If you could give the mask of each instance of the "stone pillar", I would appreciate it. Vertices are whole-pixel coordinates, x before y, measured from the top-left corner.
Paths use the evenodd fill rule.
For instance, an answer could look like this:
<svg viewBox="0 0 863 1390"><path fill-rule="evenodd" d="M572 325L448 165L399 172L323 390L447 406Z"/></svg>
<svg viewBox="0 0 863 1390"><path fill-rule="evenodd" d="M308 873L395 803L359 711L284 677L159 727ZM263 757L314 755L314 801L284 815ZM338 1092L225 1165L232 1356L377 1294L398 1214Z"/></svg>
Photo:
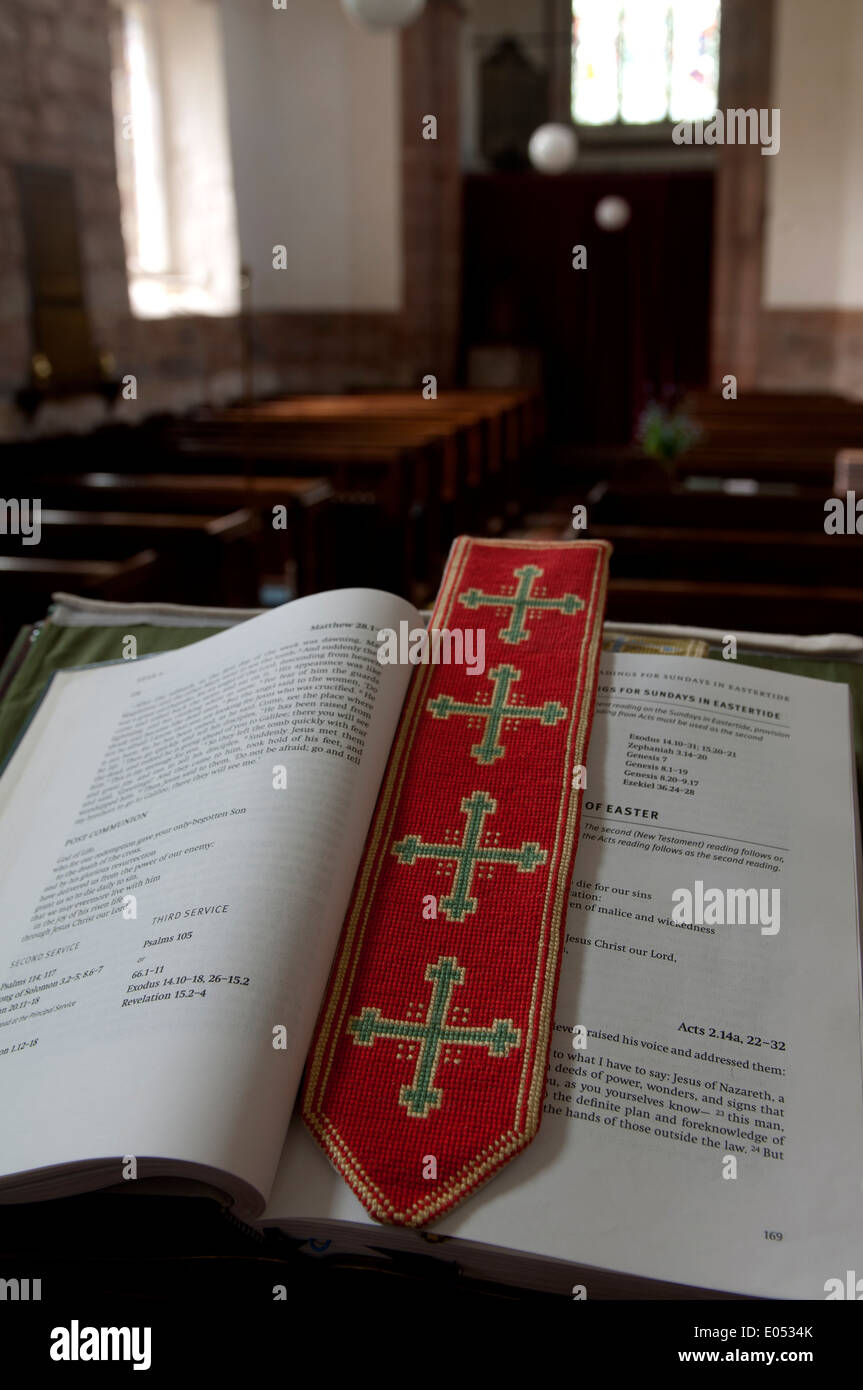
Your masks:
<svg viewBox="0 0 863 1390"><path fill-rule="evenodd" d="M441 387L453 384L457 362L461 287L461 182L459 126L459 83L462 6L454 0L430 0L420 19L405 30L401 41L404 276L403 336L406 355L420 375L435 374ZM437 120L437 139L427 139L422 135L426 116Z"/></svg>
<svg viewBox="0 0 863 1390"><path fill-rule="evenodd" d="M753 389L757 383L762 295L766 198L766 162L759 145L717 145L718 158L714 226L713 297L711 335L711 383L717 386L726 372L736 375L739 389ZM771 103L771 57L775 0L722 0L719 108L725 112L730 108L769 108Z"/></svg>

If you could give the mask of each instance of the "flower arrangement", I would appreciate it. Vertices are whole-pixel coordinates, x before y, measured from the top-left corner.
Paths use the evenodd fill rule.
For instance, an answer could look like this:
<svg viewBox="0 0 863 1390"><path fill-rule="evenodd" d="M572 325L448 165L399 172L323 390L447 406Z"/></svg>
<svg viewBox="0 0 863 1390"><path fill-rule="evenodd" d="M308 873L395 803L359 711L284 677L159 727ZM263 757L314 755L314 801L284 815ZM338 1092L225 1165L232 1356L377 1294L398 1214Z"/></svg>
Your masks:
<svg viewBox="0 0 863 1390"><path fill-rule="evenodd" d="M645 455L657 460L664 465L673 465L674 460L694 445L702 437L702 431L693 419L683 412L654 400L646 406L639 419L636 431L636 437Z"/></svg>

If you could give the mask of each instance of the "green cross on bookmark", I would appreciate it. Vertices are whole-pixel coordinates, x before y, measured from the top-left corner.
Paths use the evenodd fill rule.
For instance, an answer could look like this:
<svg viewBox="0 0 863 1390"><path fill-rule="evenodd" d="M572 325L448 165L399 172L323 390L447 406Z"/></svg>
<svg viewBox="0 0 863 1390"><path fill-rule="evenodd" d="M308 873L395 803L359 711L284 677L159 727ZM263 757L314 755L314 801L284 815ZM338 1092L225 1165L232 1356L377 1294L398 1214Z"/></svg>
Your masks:
<svg viewBox="0 0 863 1390"><path fill-rule="evenodd" d="M557 598L533 596L533 581L544 573L539 566L527 565L512 571L518 582L515 595L490 595L473 588L458 596L460 600L467 608L474 610L481 606L508 607L512 609L509 624L497 634L506 643L515 645L530 638L530 632L524 625L524 620L530 611L555 610L567 615L573 615L584 608L584 600L573 594L565 594Z"/></svg>
<svg viewBox="0 0 863 1390"><path fill-rule="evenodd" d="M507 719L538 719L543 726L552 726L567 715L567 709L556 701L548 701L537 707L510 705L508 699L511 686L521 678L521 671L509 665L503 665L488 671L487 676L493 683L493 692L490 704L474 704L456 701L447 695L441 695L429 701L427 707L434 717L445 720L452 714L485 719L485 732L481 742L472 746L471 754L480 765L487 765L504 756L507 749L499 742L502 723Z"/></svg>
<svg viewBox="0 0 863 1390"><path fill-rule="evenodd" d="M419 1052L412 1084L401 1085L398 1102L414 1118L427 1118L433 1109L440 1108L444 1092L434 1084L443 1049L448 1046L473 1046L486 1048L490 1057L504 1058L521 1045L521 1034L510 1019L494 1019L489 1027L469 1027L446 1023L455 987L464 984L465 972L455 957L441 956L437 962L426 964L425 979L434 986L424 1022L386 1018L374 1007L364 1007L359 1017L349 1018L347 1030L356 1045L372 1047L377 1039L394 1039L419 1044Z"/></svg>
<svg viewBox="0 0 863 1390"><path fill-rule="evenodd" d="M521 873L532 872L547 861L547 852L534 842L524 842L519 849L490 846L483 847L481 843L485 819L497 811L497 801L486 793L478 790L461 800L460 809L467 819L461 844L426 843L417 835L409 835L392 846L392 850L401 864L413 866L420 857L453 862L456 866L450 894L440 899L439 910L452 921L460 922L477 910L478 900L470 895L475 870L480 863L512 865Z"/></svg>

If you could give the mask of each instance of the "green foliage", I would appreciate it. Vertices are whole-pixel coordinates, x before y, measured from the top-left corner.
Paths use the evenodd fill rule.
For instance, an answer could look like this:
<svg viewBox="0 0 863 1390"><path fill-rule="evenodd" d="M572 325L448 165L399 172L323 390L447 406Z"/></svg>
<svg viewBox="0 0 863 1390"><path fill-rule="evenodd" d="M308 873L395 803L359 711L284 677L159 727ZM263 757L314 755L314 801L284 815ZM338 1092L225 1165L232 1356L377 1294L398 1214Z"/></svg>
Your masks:
<svg viewBox="0 0 863 1390"><path fill-rule="evenodd" d="M701 429L687 414L657 402L651 402L644 410L638 422L636 437L645 455L668 464L692 447L701 438Z"/></svg>

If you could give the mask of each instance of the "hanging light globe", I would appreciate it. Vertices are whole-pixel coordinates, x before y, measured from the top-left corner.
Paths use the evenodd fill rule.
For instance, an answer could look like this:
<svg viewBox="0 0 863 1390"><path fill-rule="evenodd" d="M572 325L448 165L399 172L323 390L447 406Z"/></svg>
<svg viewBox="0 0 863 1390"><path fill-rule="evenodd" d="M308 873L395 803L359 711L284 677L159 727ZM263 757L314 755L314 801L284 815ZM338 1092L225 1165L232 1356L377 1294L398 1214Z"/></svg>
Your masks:
<svg viewBox="0 0 863 1390"><path fill-rule="evenodd" d="M528 155L533 166L540 172L548 174L560 174L571 168L577 158L578 142L573 126L560 123L547 123L538 127L531 136L528 146Z"/></svg>
<svg viewBox="0 0 863 1390"><path fill-rule="evenodd" d="M425 7L426 0L342 0L343 8L350 18L370 29L381 30L404 27L419 17Z"/></svg>
<svg viewBox="0 0 863 1390"><path fill-rule="evenodd" d="M627 225L631 217L631 206L626 199L617 195L606 195L597 202L594 212L594 216L596 223L602 230L611 232L620 230Z"/></svg>

